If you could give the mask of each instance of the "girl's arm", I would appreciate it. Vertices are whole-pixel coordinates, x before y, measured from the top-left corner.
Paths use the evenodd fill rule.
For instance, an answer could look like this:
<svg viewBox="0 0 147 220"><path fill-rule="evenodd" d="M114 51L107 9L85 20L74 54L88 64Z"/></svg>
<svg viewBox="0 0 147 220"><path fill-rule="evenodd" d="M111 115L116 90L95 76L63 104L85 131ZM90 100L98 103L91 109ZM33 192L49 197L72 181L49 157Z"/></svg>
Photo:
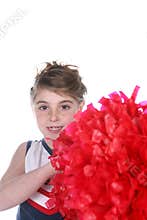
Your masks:
<svg viewBox="0 0 147 220"><path fill-rule="evenodd" d="M55 174L55 169L51 166L50 162L42 167L32 171L26 174L24 170L25 162L26 143L22 143L16 151L6 172L2 178L0 182L0 211L13 207L17 205L26 200L42 186L49 178L50 177Z"/></svg>

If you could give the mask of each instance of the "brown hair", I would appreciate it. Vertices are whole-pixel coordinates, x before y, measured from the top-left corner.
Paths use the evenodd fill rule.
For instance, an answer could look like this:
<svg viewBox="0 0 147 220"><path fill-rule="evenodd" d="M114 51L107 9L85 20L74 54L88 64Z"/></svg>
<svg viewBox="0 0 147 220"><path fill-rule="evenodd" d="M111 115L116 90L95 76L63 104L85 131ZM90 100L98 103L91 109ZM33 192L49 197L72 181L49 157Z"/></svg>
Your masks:
<svg viewBox="0 0 147 220"><path fill-rule="evenodd" d="M61 94L63 93L68 95L76 99L80 102L84 100L84 94L88 93L87 92L87 88L83 83L79 74L79 72L77 66L71 65L67 65L59 64L55 61L52 63L46 62L46 67L39 72L37 72L37 73L33 87L31 88L31 92L30 92L32 100L34 100L36 96L37 92L37 90L41 88L45 88L57 93Z"/></svg>

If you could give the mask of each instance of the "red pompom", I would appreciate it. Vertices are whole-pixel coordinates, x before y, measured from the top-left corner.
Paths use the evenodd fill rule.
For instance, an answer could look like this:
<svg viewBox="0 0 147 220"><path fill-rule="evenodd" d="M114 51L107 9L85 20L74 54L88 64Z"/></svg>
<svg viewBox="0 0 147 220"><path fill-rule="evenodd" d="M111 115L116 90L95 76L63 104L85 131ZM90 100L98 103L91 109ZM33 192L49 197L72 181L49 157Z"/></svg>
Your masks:
<svg viewBox="0 0 147 220"><path fill-rule="evenodd" d="M61 172L54 176L50 183L53 185L54 198L58 209L66 220L142 220L147 220L147 214L146 202L147 194L147 101L136 104L135 101L139 88L137 85L129 99L123 92L115 92L110 94L108 98L102 97L99 102L101 105L100 109L96 108L92 104L88 105L86 110L77 114L74 121L63 131L58 139L54 143L54 151L50 159L54 167Z"/></svg>

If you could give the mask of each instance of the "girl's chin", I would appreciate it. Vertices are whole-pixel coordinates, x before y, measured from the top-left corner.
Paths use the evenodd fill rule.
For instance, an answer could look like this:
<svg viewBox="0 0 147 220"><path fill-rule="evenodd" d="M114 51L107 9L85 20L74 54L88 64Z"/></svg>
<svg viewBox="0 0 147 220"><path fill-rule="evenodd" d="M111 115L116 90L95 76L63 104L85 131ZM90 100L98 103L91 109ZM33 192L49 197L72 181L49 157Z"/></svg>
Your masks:
<svg viewBox="0 0 147 220"><path fill-rule="evenodd" d="M47 135L45 136L45 140L48 141L52 141L56 140L59 136L60 134L52 136Z"/></svg>
<svg viewBox="0 0 147 220"><path fill-rule="evenodd" d="M58 131L54 131L48 132L47 133L45 137L50 140L56 140L59 136L63 129L62 129Z"/></svg>

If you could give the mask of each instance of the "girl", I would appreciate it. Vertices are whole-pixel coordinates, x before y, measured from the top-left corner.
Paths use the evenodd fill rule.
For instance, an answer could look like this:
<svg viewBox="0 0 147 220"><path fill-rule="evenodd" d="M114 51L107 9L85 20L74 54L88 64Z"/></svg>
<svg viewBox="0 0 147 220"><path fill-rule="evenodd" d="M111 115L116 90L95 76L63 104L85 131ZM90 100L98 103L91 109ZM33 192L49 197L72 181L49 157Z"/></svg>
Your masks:
<svg viewBox="0 0 147 220"><path fill-rule="evenodd" d="M56 210L54 204L49 208L46 207L45 202L49 199L48 195L52 186L48 184L50 179L56 172L52 166L48 158L52 154L53 146L53 141L58 137L60 133L73 119L74 114L78 111L81 110L84 104L84 94L88 91L82 82L78 70L75 66L58 64L54 62L52 63L46 63L45 68L41 70L41 72L36 75L34 84L30 92L32 106L36 119L38 127L43 136L42 140L25 142L20 145L16 151L6 172L3 176L0 182L0 210L5 210L20 204L17 215L17 220L43 220L47 219L58 220L64 218Z"/></svg>

